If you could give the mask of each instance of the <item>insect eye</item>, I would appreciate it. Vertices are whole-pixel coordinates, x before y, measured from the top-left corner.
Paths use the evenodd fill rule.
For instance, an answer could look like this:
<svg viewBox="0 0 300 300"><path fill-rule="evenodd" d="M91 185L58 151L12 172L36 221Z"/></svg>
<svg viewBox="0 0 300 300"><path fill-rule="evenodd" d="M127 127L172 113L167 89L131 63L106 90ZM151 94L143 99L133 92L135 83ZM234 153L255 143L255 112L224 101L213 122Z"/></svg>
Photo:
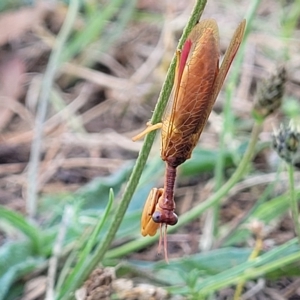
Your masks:
<svg viewBox="0 0 300 300"><path fill-rule="evenodd" d="M172 216L169 220L168 225L174 226L173 225L177 224L178 220L178 218L176 214L174 212Z"/></svg>
<svg viewBox="0 0 300 300"><path fill-rule="evenodd" d="M157 211L155 212L154 212L152 216L152 220L156 223L162 223L162 216L161 212Z"/></svg>

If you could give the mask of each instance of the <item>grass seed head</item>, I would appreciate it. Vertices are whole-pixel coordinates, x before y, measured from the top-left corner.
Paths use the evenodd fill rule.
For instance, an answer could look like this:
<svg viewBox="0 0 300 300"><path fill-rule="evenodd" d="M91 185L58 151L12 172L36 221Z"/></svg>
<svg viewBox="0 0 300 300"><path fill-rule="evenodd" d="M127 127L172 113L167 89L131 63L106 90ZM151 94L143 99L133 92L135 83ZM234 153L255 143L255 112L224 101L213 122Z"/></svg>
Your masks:
<svg viewBox="0 0 300 300"><path fill-rule="evenodd" d="M281 105L287 75L286 70L284 66L281 66L276 69L276 72L262 82L258 87L256 97L254 104L253 113L255 117L262 120L277 110Z"/></svg>
<svg viewBox="0 0 300 300"><path fill-rule="evenodd" d="M290 122L289 126L285 126L281 125L279 130L274 131L273 136L273 147L277 153L284 161L297 167L300 167L300 128Z"/></svg>

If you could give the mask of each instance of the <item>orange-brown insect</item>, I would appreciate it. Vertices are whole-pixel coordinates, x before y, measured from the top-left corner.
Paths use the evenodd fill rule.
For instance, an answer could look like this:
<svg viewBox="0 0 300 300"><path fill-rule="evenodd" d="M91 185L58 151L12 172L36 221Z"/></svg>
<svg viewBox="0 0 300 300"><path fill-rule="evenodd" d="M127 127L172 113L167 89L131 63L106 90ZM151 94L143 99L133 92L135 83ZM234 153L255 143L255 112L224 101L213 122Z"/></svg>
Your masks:
<svg viewBox="0 0 300 300"><path fill-rule="evenodd" d="M165 256L167 260L166 239L166 233L167 225L175 225L178 219L175 213L174 189L177 167L191 157L192 152L197 143L221 88L230 66L236 54L242 40L246 24L245 20L241 22L236 30L229 46L226 52L220 68L219 67L219 56L220 56L218 27L214 19L202 20L193 28L184 45L182 51L177 51L177 64L173 92L163 117L162 123L151 125L140 134L132 139L137 140L149 132L156 129L161 128L162 144L161 157L166 163L166 170L164 188L156 189L152 189L145 204L141 221L141 231L143 236L149 235L154 236L159 226L164 230L161 234L160 245L163 235Z"/></svg>

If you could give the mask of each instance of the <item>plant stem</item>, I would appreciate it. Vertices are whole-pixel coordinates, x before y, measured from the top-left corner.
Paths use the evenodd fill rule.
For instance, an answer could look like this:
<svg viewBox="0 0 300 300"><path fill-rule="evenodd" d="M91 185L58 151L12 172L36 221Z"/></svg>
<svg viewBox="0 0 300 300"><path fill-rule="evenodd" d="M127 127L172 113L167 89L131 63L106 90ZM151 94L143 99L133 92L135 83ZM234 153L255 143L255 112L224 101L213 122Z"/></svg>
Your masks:
<svg viewBox="0 0 300 300"><path fill-rule="evenodd" d="M294 168L292 165L288 165L289 180L290 188L290 203L293 221L294 223L296 233L298 238L299 243L300 245L300 233L299 214L299 210L298 203L295 191L294 172Z"/></svg>
<svg viewBox="0 0 300 300"><path fill-rule="evenodd" d="M39 98L39 103L35 125L33 141L31 147L31 152L28 167L28 183L27 194L26 209L29 216L31 218L35 217L36 212L38 188L38 177L40 161L40 155L42 143L42 139L44 124L46 117L50 94L57 70L61 62L60 60L62 51L69 35L71 33L77 14L79 7L79 0L71 0L66 18L58 35L52 50L42 83Z"/></svg>
<svg viewBox="0 0 300 300"><path fill-rule="evenodd" d="M257 258L263 247L263 242L261 232L256 235L256 239L255 246L248 260L249 261L253 260L256 258ZM245 280L241 280L237 285L233 300L237 300L241 299L241 296L244 285L246 281Z"/></svg>

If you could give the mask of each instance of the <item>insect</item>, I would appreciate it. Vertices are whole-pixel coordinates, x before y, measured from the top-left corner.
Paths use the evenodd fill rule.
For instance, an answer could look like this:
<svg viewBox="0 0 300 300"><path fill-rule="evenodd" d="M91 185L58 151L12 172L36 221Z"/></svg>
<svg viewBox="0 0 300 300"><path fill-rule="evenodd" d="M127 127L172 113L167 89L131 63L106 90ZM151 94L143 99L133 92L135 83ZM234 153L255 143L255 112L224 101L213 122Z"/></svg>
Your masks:
<svg viewBox="0 0 300 300"><path fill-rule="evenodd" d="M219 33L216 21L212 19L208 19L199 22L192 30L184 44L182 50L177 52L177 63L173 90L161 123L150 125L141 133L132 139L135 141L151 131L161 128L161 159L166 162L166 168L164 188L152 188L145 204L141 220L141 232L143 236L149 235L154 236L160 226L161 231L160 238L160 246L163 238L165 257L167 261L167 248L166 233L168 225L175 225L179 219L175 213L174 189L177 167L191 157L192 152L198 141L222 86L225 78L242 40L246 24L245 19L240 23L233 36L219 69L220 48L219 43Z"/></svg>

